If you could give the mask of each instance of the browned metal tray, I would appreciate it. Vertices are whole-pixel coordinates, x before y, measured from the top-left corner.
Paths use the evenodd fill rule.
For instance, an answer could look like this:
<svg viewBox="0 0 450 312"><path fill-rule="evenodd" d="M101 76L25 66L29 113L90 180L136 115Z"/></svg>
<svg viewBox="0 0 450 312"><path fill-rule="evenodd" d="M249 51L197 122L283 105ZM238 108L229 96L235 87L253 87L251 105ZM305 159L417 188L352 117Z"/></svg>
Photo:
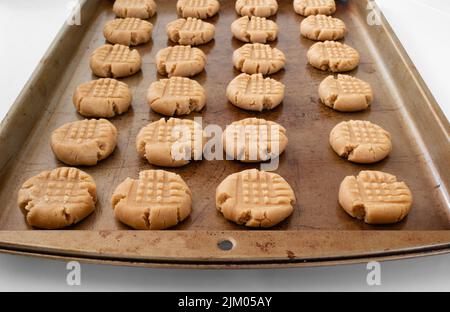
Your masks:
<svg viewBox="0 0 450 312"><path fill-rule="evenodd" d="M159 77L154 62L156 51L170 44L165 33L165 25L176 18L175 1L158 1L158 14L151 19L154 29L152 43L137 47L143 58L142 72L122 80L132 87L134 98L132 111L111 120L119 130L118 148L110 158L93 167L81 168L94 177L98 186L99 199L96 211L83 222L64 231L38 231L28 227L16 203L17 191L27 178L41 171L61 166L50 151L49 138L51 131L63 123L83 118L74 111L71 98L77 85L93 79L88 63L90 52L105 42L101 30L106 21L113 18L112 1L90 0L81 4L81 26L64 26L0 127L0 249L4 252L103 263L173 267L241 268L248 267L280 267L345 263L373 259L389 259L448 252L450 248L450 210L448 189L450 185L450 163L449 124L387 22L381 15L379 25L368 25L367 1L337 1L337 16L345 21L350 31L344 41L360 51L362 63L351 74L371 82L376 99L369 110L354 114L338 113L319 103L317 92L318 83L328 74L308 66L305 52L314 42L300 37L299 24L303 18L293 12L292 1L280 1L279 13L273 19L279 24L280 36L273 44L287 55L286 69L272 76L286 84L286 96L283 104L273 111L255 114L240 110L228 103L225 94L226 85L239 73L232 67L231 54L241 43L231 37L230 24L238 17L234 9L234 1L221 1L220 13L209 21L216 25L215 41L199 47L209 56L206 71L194 78L207 89L207 108L195 116L204 116L204 125L214 123L223 127L233 121L251 116L259 116L278 122L288 129L289 146L281 158L277 172L287 179L294 189L298 200L294 214L284 222L269 230L250 230L227 221L216 211L214 201L215 188L228 174L256 166L230 161L200 161L172 171L181 175L193 191L193 213L186 221L171 230L161 231L133 231L115 220L109 199L116 185L128 176L136 177L140 170L152 167L139 157L134 148L135 136L141 127L162 117L149 110L145 100L146 88ZM337 193L341 178L364 169L382 170L396 175L407 182L415 196L411 214L402 223L386 226L370 226L349 217L338 205ZM381 125L393 134L394 151L386 160L373 165L356 165L339 158L328 145L328 133L336 123L350 119L366 119ZM224 252L218 244L224 240L231 242L232 248Z"/></svg>

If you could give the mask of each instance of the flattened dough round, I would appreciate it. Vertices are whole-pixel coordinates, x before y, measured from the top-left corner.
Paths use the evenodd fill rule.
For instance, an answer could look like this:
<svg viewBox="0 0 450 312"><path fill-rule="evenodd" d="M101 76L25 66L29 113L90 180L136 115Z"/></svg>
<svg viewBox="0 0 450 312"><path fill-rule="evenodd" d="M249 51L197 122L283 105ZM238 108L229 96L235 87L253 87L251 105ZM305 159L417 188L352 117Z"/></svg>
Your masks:
<svg viewBox="0 0 450 312"><path fill-rule="evenodd" d="M200 19L189 17L187 18L181 18L171 22L167 26L167 34L170 40L181 45L192 45L192 46L204 44L210 41L214 38L215 31L215 27L213 24L205 22Z"/></svg>
<svg viewBox="0 0 450 312"><path fill-rule="evenodd" d="M369 224L389 224L399 222L405 218L410 211L413 199L412 194L405 182L398 182L396 176L379 171L362 171L356 176L349 176L345 177L340 186L339 193L339 202L342 208L352 217L362 220Z"/></svg>
<svg viewBox="0 0 450 312"><path fill-rule="evenodd" d="M151 109L159 113L167 116L182 115L190 114L193 111L197 112L202 110L205 105L206 97L204 88L196 81L188 78L180 77L172 77L168 79L162 79L151 84L147 93L147 100Z"/></svg>
<svg viewBox="0 0 450 312"><path fill-rule="evenodd" d="M351 120L349 121L344 121L336 125L332 130L330 134L330 144L335 152L340 156L346 158L350 161L357 163L361 163L365 164L378 162L388 156L392 148L391 138L390 133L379 126L368 121L356 120Z"/></svg>
<svg viewBox="0 0 450 312"><path fill-rule="evenodd" d="M87 119L83 120L67 123L52 132L51 139L51 147L56 157L61 161L69 165L95 165L100 161L108 157L115 149L117 142L117 131L114 125L105 119Z"/></svg>
<svg viewBox="0 0 450 312"><path fill-rule="evenodd" d="M314 40L322 41L331 40L338 40L344 38L346 32L346 28L345 24L342 20L330 16L320 15L311 15L303 20L300 25L300 31L303 36L309 39Z"/></svg>
<svg viewBox="0 0 450 312"><path fill-rule="evenodd" d="M271 78L265 78L260 74L256 74L250 75L243 73L234 78L227 86L226 93L229 100L232 104L240 108L253 111L261 111L265 109L272 109L278 106L283 101L285 89L284 84Z"/></svg>
<svg viewBox="0 0 450 312"><path fill-rule="evenodd" d="M373 93L370 84L364 81L348 75L339 74L336 78L331 75L324 79L319 86L319 95L322 102L326 105L338 111L347 112L352 112L364 110L369 106L373 99Z"/></svg>
<svg viewBox="0 0 450 312"><path fill-rule="evenodd" d="M138 180L130 178L125 179L115 190L112 197L112 204L116 218L123 223L137 230L162 230L173 226L181 222L188 217L191 212L192 198L191 192L189 188L182 178L177 174L162 170L146 170L140 172Z"/></svg>
<svg viewBox="0 0 450 312"><path fill-rule="evenodd" d="M257 118L246 118L232 123L228 125L223 133L222 138L225 153L234 159L244 162L257 162L266 161L270 159L278 157L285 149L288 143L288 139L286 135L286 129L275 122Z"/></svg>
<svg viewBox="0 0 450 312"><path fill-rule="evenodd" d="M141 129L136 139L136 147L139 155L153 165L169 167L180 167L188 164L193 160L201 159L203 148L204 133L201 125L191 120L185 119L171 118L166 121L163 117L159 120L151 123Z"/></svg>
<svg viewBox="0 0 450 312"><path fill-rule="evenodd" d="M318 42L311 46L307 53L309 63L314 67L321 70L335 72L346 72L355 69L359 65L360 57L358 51L348 45L333 41L326 41L324 42Z"/></svg>
<svg viewBox="0 0 450 312"><path fill-rule="evenodd" d="M132 50L127 46L116 44L115 45L105 44L94 51L91 56L90 61L90 66L94 74L100 77L108 78L109 77L125 77L133 75L141 69L141 58L139 52L136 50Z"/></svg>
<svg viewBox="0 0 450 312"><path fill-rule="evenodd" d="M119 44L129 46L134 46L149 42L151 37L153 26L150 22L136 18L117 18L106 23L103 30L104 37L110 42L114 44Z"/></svg>
<svg viewBox="0 0 450 312"><path fill-rule="evenodd" d="M243 16L249 16L268 17L273 15L277 13L278 8L278 4L276 0L237 0L235 4L235 8L237 13Z"/></svg>
<svg viewBox="0 0 450 312"><path fill-rule="evenodd" d="M219 11L220 5L219 0L177 0L177 11L178 15L185 18L189 17L193 17L201 19L205 19L213 16Z"/></svg>
<svg viewBox="0 0 450 312"><path fill-rule="evenodd" d="M250 227L270 227L279 223L291 215L294 209L293 206L296 200L294 192L286 180L276 173L261 171L254 169L250 169L229 175L221 182L216 191L216 207L223 215L227 219L236 223Z"/></svg>
<svg viewBox="0 0 450 312"><path fill-rule="evenodd" d="M244 16L234 21L231 25L231 31L234 37L241 41L245 42L256 43L265 43L268 41L272 41L276 39L278 31L278 27L276 23L263 17L258 17L254 16L248 17L249 16Z"/></svg>
<svg viewBox="0 0 450 312"><path fill-rule="evenodd" d="M61 167L50 171L45 171L27 180L22 186L18 194L18 203L25 215L27 223L31 226L42 229L60 229L78 223L84 219L94 211L96 203L96 185L92 177L86 173L76 168Z"/></svg>
<svg viewBox="0 0 450 312"><path fill-rule="evenodd" d="M295 12L301 15L306 16L322 14L323 15L330 15L336 12L336 5L334 0L294 0L293 4Z"/></svg>
<svg viewBox="0 0 450 312"><path fill-rule="evenodd" d="M106 78L102 78L78 85L73 97L73 103L79 114L86 117L109 118L122 114L128 110L132 101L132 95L128 85L115 79Z"/></svg>
<svg viewBox="0 0 450 312"><path fill-rule="evenodd" d="M157 6L154 0L116 0L113 6L113 10L116 15L123 18L128 17L132 17L142 19L147 19L153 16L156 12Z"/></svg>
<svg viewBox="0 0 450 312"><path fill-rule="evenodd" d="M234 51L233 56L233 63L236 69L248 74L253 74L260 73L264 75L272 74L277 72L283 68L285 64L285 56L283 52L276 48L272 48L267 44L254 43L252 44L246 44Z"/></svg>
<svg viewBox="0 0 450 312"><path fill-rule="evenodd" d="M178 46L168 47L161 50L156 54L156 63L158 72L162 75L170 77L174 76L189 77L196 75L204 70L206 63L206 56L203 51L197 48L192 48L191 46L177 45Z"/></svg>

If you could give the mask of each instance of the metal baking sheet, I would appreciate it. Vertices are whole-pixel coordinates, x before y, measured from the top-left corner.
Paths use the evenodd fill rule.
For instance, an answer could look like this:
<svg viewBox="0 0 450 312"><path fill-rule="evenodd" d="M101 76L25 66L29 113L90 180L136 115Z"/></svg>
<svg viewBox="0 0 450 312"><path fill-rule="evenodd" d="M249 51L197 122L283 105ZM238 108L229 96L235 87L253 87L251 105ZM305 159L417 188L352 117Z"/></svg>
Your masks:
<svg viewBox="0 0 450 312"><path fill-rule="evenodd" d="M356 48L361 54L361 65L350 74L372 83L375 99L369 110L357 113L340 113L326 107L318 101L317 86L327 74L307 65L306 52L314 42L300 36L299 25L303 18L293 12L292 1L279 1L279 13L272 18L279 26L279 39L270 44L282 50L287 56L286 68L272 77L286 84L286 94L283 104L270 112L254 113L241 110L228 103L225 93L226 85L239 73L232 67L231 53L243 44L232 37L229 26L238 16L234 9L234 1L222 1L219 14L208 20L216 26L215 40L199 47L207 54L208 62L204 72L194 77L207 90L207 106L201 113L191 114L185 118L203 117L203 125L218 124L223 128L234 120L255 116L278 122L287 129L289 144L276 171L290 183L297 197L294 214L285 221L269 230L253 230L228 222L215 209L214 196L216 187L228 174L259 166L231 161L199 161L178 169L170 169L183 177L193 192L193 211L190 217L178 226L165 231L134 231L115 220L109 199L114 189L126 177L137 177L139 171L152 168L135 150L135 137L141 127L162 117L149 109L145 99L146 90L152 82L162 77L157 74L154 59L158 50L172 44L167 38L165 26L176 17L175 1L158 1L158 14L149 20L154 24L152 43L137 47L143 59L142 72L122 80L130 86L134 97L132 110L111 120L119 130L118 148L111 157L94 167L79 167L94 177L98 188L98 204L95 212L81 223L62 231L42 231L29 228L16 202L18 189L26 179L42 171L64 165L55 159L49 144L50 133L62 123L83 119L73 108L72 95L77 85L95 78L88 65L91 52L105 42L101 31L105 22L114 18L111 0L89 0L81 4L81 25L65 25L2 123L0 129L0 248L4 252L59 258L71 258L100 263L174 267L277 267L330 264L381 259L401 258L434 253L448 252L450 247L450 209L448 191L450 183L450 125L383 16L373 25L374 12L367 10L368 1L337 1L337 17L345 21L349 31L344 42ZM404 221L394 225L372 226L351 218L338 206L337 195L341 179L365 169L380 170L394 174L409 185L415 198L411 212ZM339 122L351 119L369 120L389 130L393 137L393 151L387 159L372 165L357 165L339 158L328 145L329 131ZM219 248L222 240L231 241L232 249L225 251Z"/></svg>

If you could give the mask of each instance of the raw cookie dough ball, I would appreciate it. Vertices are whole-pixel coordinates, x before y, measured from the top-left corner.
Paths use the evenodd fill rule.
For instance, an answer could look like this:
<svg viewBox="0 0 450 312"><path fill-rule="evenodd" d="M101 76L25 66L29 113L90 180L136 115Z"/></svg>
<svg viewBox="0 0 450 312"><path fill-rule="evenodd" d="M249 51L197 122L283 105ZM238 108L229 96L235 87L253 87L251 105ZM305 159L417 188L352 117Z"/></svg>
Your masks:
<svg viewBox="0 0 450 312"><path fill-rule="evenodd" d="M295 12L301 15L306 16L322 14L323 15L330 15L336 12L336 5L334 0L294 0L293 4Z"/></svg>
<svg viewBox="0 0 450 312"><path fill-rule="evenodd" d="M96 203L96 184L90 175L78 169L74 168L61 167L50 171L45 171L29 179L24 183L19 191L18 198L18 203L25 215L27 223L31 226L43 229L60 229L78 223L84 219L94 211Z"/></svg>
<svg viewBox="0 0 450 312"><path fill-rule="evenodd" d="M276 39L278 31L278 27L276 23L263 17L259 17L251 16L253 17L244 16L234 21L231 25L231 31L234 37L241 41L245 42L256 43L265 43L268 41L272 41Z"/></svg>
<svg viewBox="0 0 450 312"><path fill-rule="evenodd" d="M232 123L227 126L222 136L224 150L227 155L243 162L257 162L266 161L270 159L278 157L285 149L288 143L288 139L286 135L286 129L277 123L272 121L268 121L264 119L252 118L246 118Z"/></svg>
<svg viewBox="0 0 450 312"><path fill-rule="evenodd" d="M389 132L378 126L368 121L354 120L342 122L335 126L330 133L330 144L334 151L340 156L346 158L350 161L357 163L361 163L365 164L378 162L388 156L392 148L391 137Z"/></svg>
<svg viewBox="0 0 450 312"><path fill-rule="evenodd" d="M171 227L181 222L188 217L191 212L192 198L191 192L188 186L178 174L162 170L147 170L139 172L139 180L128 178L119 185L114 192L112 198L112 204L116 218L123 223L137 230L159 230Z"/></svg>
<svg viewBox="0 0 450 312"><path fill-rule="evenodd" d="M123 18L128 17L132 17L142 19L147 19L153 16L156 12L157 6L154 0L116 0L113 6L113 10L116 15Z"/></svg>
<svg viewBox="0 0 450 312"><path fill-rule="evenodd" d="M283 68L285 64L285 54L276 48L272 48L267 44L253 43L255 44L246 44L234 51L233 56L233 63L236 69L248 74L253 74L260 73L264 75L272 74L277 72Z"/></svg>
<svg viewBox="0 0 450 312"><path fill-rule="evenodd" d="M161 50L156 54L156 62L158 73L170 77L174 76L189 77L196 75L204 70L206 63L206 56L203 51L197 48L193 48L190 46L176 45L178 46L168 47Z"/></svg>
<svg viewBox="0 0 450 312"><path fill-rule="evenodd" d="M167 26L167 34L170 40L179 44L184 45L199 45L204 44L210 41L214 38L215 31L215 27L213 24L205 22L200 19L188 17L187 19L181 18L171 22Z"/></svg>
<svg viewBox="0 0 450 312"><path fill-rule="evenodd" d="M229 175L221 182L216 191L216 207L222 213L225 218L238 224L250 227L270 227L279 223L291 215L294 209L293 206L296 200L294 192L286 180L276 173L261 171L254 169L250 169Z"/></svg>
<svg viewBox="0 0 450 312"><path fill-rule="evenodd" d="M322 102L326 105L338 111L347 112L351 112L360 111L366 109L373 100L373 93L370 84L364 81L351 76L339 74L336 78L331 75L324 79L319 86L319 95Z"/></svg>
<svg viewBox="0 0 450 312"><path fill-rule="evenodd" d="M73 122L65 124L52 132L51 139L51 146L54 153L58 159L66 164L73 165L95 165L100 161L107 158L115 149L117 142L117 131L114 125L105 119L87 119L79 121Z"/></svg>
<svg viewBox="0 0 450 312"><path fill-rule="evenodd" d="M303 36L309 39L314 40L322 41L331 40L338 40L344 38L346 31L346 27L343 21L337 18L332 17L323 15L311 15L303 20L300 25L300 31Z"/></svg>
<svg viewBox="0 0 450 312"><path fill-rule="evenodd" d="M232 104L240 108L253 111L261 111L265 109L273 109L279 105L283 100L285 87L283 83L277 81L271 78L264 78L262 74L256 74L250 75L243 73L232 80L227 86L226 93L229 100Z"/></svg>
<svg viewBox="0 0 450 312"><path fill-rule="evenodd" d="M398 182L396 177L390 174L378 171L362 171L356 176L349 176L345 177L340 186L339 193L339 202L343 209L352 217L362 220L369 224L389 224L399 222L407 216L411 208L412 202L412 194L405 182Z"/></svg>
<svg viewBox="0 0 450 312"><path fill-rule="evenodd" d="M139 155L147 160L150 164L167 167L180 167L188 164L193 160L201 159L203 150L204 134L201 125L191 120L185 119L171 118L166 121L163 117L159 120L151 123L141 129L136 139L136 147Z"/></svg>
<svg viewBox="0 0 450 312"><path fill-rule="evenodd" d="M189 114L194 111L197 112L202 110L205 105L206 96L204 88L196 81L188 78L180 77L172 77L168 79L162 79L151 84L148 90L147 99L149 105L151 109L161 114L169 116Z"/></svg>
<svg viewBox="0 0 450 312"><path fill-rule="evenodd" d="M95 75L106 78L111 77L115 78L131 76L140 70L141 66L141 58L139 52L136 50L132 50L127 46L116 44L115 45L105 44L94 51L90 59L90 67Z"/></svg>
<svg viewBox="0 0 450 312"><path fill-rule="evenodd" d="M276 0L237 0L235 4L235 8L237 13L243 16L249 16L268 17L273 15L277 13L278 8L278 4Z"/></svg>
<svg viewBox="0 0 450 312"><path fill-rule="evenodd" d="M321 70L335 72L344 72L353 70L359 65L360 57L358 52L354 48L336 41L326 41L324 42L317 42L308 50L307 55L309 63L314 67Z"/></svg>
<svg viewBox="0 0 450 312"><path fill-rule="evenodd" d="M123 113L129 109L132 101L132 95L128 85L115 79L106 78L102 78L78 85L73 97L73 103L79 114L86 117L110 118Z"/></svg>
<svg viewBox="0 0 450 312"><path fill-rule="evenodd" d="M110 42L114 44L119 44L129 46L134 46L149 42L151 37L153 26L150 22L135 18L118 18L107 22L104 27L103 33L105 38Z"/></svg>
<svg viewBox="0 0 450 312"><path fill-rule="evenodd" d="M219 11L220 5L219 0L177 0L177 11L178 15L185 18L189 17L193 17L201 19L205 19L213 16Z"/></svg>

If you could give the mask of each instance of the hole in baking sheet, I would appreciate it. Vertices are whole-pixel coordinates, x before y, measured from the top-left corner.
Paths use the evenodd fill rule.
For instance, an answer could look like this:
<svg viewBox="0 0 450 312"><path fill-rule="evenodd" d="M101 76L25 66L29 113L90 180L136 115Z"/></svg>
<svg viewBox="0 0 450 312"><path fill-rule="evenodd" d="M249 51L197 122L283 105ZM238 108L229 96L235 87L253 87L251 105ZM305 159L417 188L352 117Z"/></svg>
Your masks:
<svg viewBox="0 0 450 312"><path fill-rule="evenodd" d="M228 240L222 240L217 243L218 248L223 251L228 251L234 248L234 243L232 241Z"/></svg>

